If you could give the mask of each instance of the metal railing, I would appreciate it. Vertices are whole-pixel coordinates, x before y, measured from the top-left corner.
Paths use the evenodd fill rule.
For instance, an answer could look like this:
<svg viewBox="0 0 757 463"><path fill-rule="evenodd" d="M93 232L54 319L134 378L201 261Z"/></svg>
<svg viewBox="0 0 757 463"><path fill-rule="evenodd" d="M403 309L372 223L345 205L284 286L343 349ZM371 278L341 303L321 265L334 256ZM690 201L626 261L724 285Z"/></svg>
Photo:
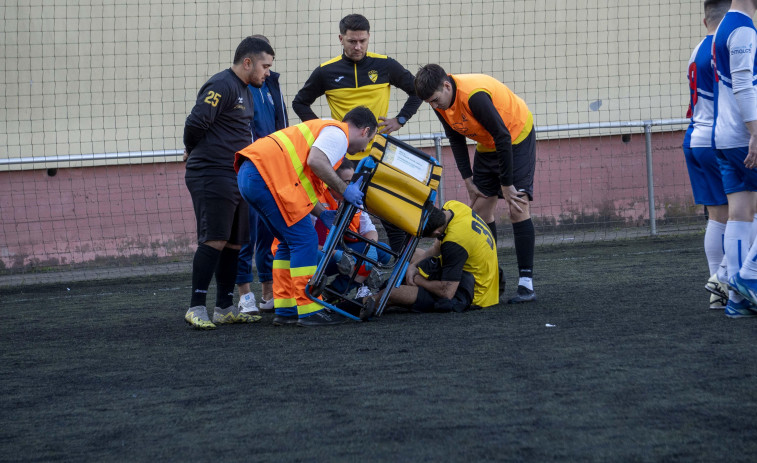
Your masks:
<svg viewBox="0 0 757 463"><path fill-rule="evenodd" d="M24 165L42 163L52 163L109 160L125 160L132 159L153 158L183 155L183 150L161 150L159 151L146 151L124 152L100 153L89 154L69 155L43 156L20 157L4 159L0 159L0 166L9 165Z"/></svg>
<svg viewBox="0 0 757 463"><path fill-rule="evenodd" d="M577 131L603 129L617 129L638 128L643 129L645 137L645 143L649 216L650 235L656 235L657 231L654 192L654 185L652 155L652 128L658 126L688 125L690 121L689 119L663 119L657 120L618 122L572 124L535 127L536 133L542 133L566 131ZM433 134L411 135L399 136L398 139L405 141L433 140L437 159L441 159L442 141L447 136L443 133L435 133ZM440 203L443 203L443 188L440 184Z"/></svg>
<svg viewBox="0 0 757 463"><path fill-rule="evenodd" d="M660 126L685 125L689 123L689 119L663 119L661 120L572 124L534 127L537 133L544 133L566 131L578 131L604 129L627 129L632 128L643 129L645 137L646 164L647 170L647 185L649 201L649 213L650 235L657 235L655 207L652 156L652 128ZM161 150L159 151L141 151L52 156L37 156L0 159L0 166L89 161L120 160L181 156L184 150ZM437 159L441 160L442 148L442 140L446 138L445 133L434 133L430 134L410 135L397 136L401 141L433 141ZM440 184L440 203L444 203L443 189Z"/></svg>

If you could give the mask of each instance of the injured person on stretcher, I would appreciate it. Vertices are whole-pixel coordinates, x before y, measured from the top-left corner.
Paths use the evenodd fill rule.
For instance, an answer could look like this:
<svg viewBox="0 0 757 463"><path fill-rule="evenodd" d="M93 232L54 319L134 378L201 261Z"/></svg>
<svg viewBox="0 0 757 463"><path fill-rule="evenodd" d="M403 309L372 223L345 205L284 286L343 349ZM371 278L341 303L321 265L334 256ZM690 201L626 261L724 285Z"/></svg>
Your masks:
<svg viewBox="0 0 757 463"><path fill-rule="evenodd" d="M382 282L381 277L381 271L367 260L360 263L354 278L350 278L354 271L357 264L355 257L350 252L345 252L346 247L358 254L362 254L385 265L389 263L391 257L386 251L345 234L343 244L339 244L326 266L325 273L327 277L337 275L328 286L326 300L334 300L333 296L329 299L328 294L347 294L357 287L356 297L361 298L369 295L378 290ZM379 236L369 214L358 209L350 222L349 229L362 237L375 242L379 242ZM328 187L324 195L322 205L327 210L336 212L343 200L342 195ZM345 183L349 184L355 171L354 161L344 158L336 173ZM315 226L319 239L319 245L323 246L329 232L322 221L317 221Z"/></svg>

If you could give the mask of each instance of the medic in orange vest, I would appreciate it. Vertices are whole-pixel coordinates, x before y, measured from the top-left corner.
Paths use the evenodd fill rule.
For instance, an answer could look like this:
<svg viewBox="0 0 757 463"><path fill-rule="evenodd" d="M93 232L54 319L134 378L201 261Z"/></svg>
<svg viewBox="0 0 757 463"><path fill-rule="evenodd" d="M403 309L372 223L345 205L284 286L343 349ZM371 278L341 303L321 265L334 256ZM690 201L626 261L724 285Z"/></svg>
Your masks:
<svg viewBox="0 0 757 463"><path fill-rule="evenodd" d="M327 186L342 195L347 202L362 207L361 181L348 185L335 172L345 154L363 151L376 133L377 121L366 107L358 107L348 112L342 122L330 120L312 120L286 128L256 141L251 145L236 153L235 168L238 173L238 182L241 195L258 213L280 243L273 264L275 325L296 324L303 326L318 326L346 322L344 317L321 307L306 296L305 287L315 271L318 261L318 237L309 214L319 218L329 229L337 211L327 211L319 201Z"/></svg>

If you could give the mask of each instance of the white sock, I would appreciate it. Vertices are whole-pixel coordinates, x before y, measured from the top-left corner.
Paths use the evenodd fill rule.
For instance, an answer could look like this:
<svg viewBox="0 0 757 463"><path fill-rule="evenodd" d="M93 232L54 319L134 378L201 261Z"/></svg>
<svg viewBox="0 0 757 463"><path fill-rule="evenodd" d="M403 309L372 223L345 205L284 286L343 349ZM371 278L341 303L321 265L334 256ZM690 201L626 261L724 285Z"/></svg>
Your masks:
<svg viewBox="0 0 757 463"><path fill-rule="evenodd" d="M749 240L750 245L755 242L755 237L757 237L757 213L756 213L753 220L751 224L750 233L750 242Z"/></svg>
<svg viewBox="0 0 757 463"><path fill-rule="evenodd" d="M729 275L735 275L740 269L747 256L748 250L747 244L749 239L749 235L751 222L732 221L728 220L725 235L725 253L727 260L727 270Z"/></svg>
<svg viewBox="0 0 757 463"><path fill-rule="evenodd" d="M724 251L724 255L717 271L717 279L723 284L727 284L728 280L727 263L727 259Z"/></svg>
<svg viewBox="0 0 757 463"><path fill-rule="evenodd" d="M708 263L710 276L716 273L724 255L724 237L726 226L726 224L714 221L709 219L706 229L704 240L704 248ZM752 229L754 229L754 221L753 224Z"/></svg>
<svg viewBox="0 0 757 463"><path fill-rule="evenodd" d="M757 245L753 243L753 244L750 248L745 260L741 268L740 273L741 277L747 279L757 279Z"/></svg>
<svg viewBox="0 0 757 463"><path fill-rule="evenodd" d="M526 277L520 277L519 280L518 284L519 286L523 286L530 290L533 290L533 282L532 278Z"/></svg>

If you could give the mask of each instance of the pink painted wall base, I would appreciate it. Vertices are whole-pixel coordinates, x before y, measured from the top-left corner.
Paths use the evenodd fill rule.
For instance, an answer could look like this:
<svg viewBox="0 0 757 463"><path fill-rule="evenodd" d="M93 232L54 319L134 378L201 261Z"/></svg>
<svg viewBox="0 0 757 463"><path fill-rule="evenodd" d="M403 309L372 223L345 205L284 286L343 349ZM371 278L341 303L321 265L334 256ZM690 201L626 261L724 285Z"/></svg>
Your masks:
<svg viewBox="0 0 757 463"><path fill-rule="evenodd" d="M144 261L190 255L196 246L195 220L190 196L184 183L184 165L180 163L151 164L80 168L60 167L52 177L44 170L0 172L0 270L17 271L31 268L56 267L102 261L138 259ZM617 135L541 141L537 142L537 162L532 211L537 227L558 227L586 223L612 222L616 226L643 226L649 217L644 135L629 135L626 141ZM682 132L655 133L653 138L654 182L657 217L662 220L673 217L690 217L702 214L702 208L694 205L681 146ZM449 148L444 148L442 158L444 167L442 199L469 202ZM500 202L499 219L503 220L506 215Z"/></svg>

